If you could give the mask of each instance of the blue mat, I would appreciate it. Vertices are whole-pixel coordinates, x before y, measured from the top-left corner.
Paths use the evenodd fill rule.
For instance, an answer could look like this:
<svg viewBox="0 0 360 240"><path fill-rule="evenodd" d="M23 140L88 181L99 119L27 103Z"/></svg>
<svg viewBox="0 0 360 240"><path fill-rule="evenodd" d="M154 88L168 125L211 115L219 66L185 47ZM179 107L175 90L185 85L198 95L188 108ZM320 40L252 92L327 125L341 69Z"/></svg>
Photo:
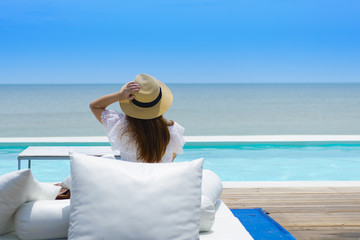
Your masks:
<svg viewBox="0 0 360 240"><path fill-rule="evenodd" d="M260 208L256 208L254 209L231 209L232 213L239 219L246 229L255 240L276 240L280 239L285 240L296 240L290 233L274 220L270 217Z"/></svg>

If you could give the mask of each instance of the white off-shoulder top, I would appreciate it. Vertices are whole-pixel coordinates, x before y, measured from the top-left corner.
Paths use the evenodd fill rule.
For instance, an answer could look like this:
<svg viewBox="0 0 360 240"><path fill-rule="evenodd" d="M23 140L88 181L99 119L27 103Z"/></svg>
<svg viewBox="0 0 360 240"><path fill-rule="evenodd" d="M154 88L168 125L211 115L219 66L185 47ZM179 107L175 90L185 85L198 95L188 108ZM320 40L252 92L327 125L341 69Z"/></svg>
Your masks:
<svg viewBox="0 0 360 240"><path fill-rule="evenodd" d="M102 112L101 119L113 151L120 151L122 161L123 160L137 162L137 148L135 140L127 133L123 130L126 128L128 123L124 114L113 110L106 110ZM173 157L173 153L179 154L183 153L183 148L185 141L183 136L184 132L184 128L177 123L175 121L173 125L168 127L170 134L170 140L165 153L162 158L161 162L171 162Z"/></svg>

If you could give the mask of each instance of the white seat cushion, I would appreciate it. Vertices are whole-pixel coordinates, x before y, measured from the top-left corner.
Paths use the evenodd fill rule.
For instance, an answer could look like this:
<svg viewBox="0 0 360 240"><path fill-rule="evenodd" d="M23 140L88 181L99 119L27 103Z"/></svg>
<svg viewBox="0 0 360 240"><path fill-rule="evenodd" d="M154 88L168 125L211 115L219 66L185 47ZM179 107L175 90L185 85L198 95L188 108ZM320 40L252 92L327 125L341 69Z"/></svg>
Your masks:
<svg viewBox="0 0 360 240"><path fill-rule="evenodd" d="M223 202L219 200L216 204L217 212L216 212L214 225L212 227L211 231L205 232L200 232L200 240L240 240L254 240L239 220L235 217L227 206Z"/></svg>
<svg viewBox="0 0 360 240"><path fill-rule="evenodd" d="M88 239L118 239L137 240L141 239L154 240L184 239L195 240L199 238L202 169L203 159L195 160L191 162L167 163L150 164L146 163L139 163L102 159L77 153L70 153L71 163L72 187L70 223L68 238L77 240Z"/></svg>

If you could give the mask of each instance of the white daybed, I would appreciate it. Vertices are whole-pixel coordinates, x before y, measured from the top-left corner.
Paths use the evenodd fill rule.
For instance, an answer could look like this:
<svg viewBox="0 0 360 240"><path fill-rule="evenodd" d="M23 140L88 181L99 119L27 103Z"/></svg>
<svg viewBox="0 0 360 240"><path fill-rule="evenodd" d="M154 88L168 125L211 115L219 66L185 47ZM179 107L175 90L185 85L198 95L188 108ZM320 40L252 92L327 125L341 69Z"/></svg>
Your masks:
<svg viewBox="0 0 360 240"><path fill-rule="evenodd" d="M253 239L238 219L234 216L230 210L223 202L219 200L217 204L217 210L214 224L212 228L209 232L204 232L200 233L200 240L253 240ZM8 234L2 235L0 236L0 240L20 240L13 232Z"/></svg>
<svg viewBox="0 0 360 240"><path fill-rule="evenodd" d="M72 184L71 209L69 200L53 200L60 188L51 184L38 183L33 177L30 170L22 170L3 175L0 183L1 189L0 202L4 202L4 206L0 206L0 230L4 233L8 229L16 229L17 233L13 232L0 236L0 240L9 240L30 239L34 240L63 238L67 236L71 239L105 239L114 239L120 233L123 239L145 239L147 235L151 240L159 236L163 239L197 239L199 231L203 227L202 223L212 223L206 231L200 233L200 240L254 240L245 228L224 203L219 199L222 189L221 181L215 173L202 169L203 159L199 159L189 162L162 164L141 164L96 157L78 153L71 153L71 166ZM15 228L7 228L12 221L14 218ZM211 205L203 204L203 199L207 200ZM204 221L202 216L211 216ZM198 200L201 192L201 204ZM197 219L200 218L200 229Z"/></svg>

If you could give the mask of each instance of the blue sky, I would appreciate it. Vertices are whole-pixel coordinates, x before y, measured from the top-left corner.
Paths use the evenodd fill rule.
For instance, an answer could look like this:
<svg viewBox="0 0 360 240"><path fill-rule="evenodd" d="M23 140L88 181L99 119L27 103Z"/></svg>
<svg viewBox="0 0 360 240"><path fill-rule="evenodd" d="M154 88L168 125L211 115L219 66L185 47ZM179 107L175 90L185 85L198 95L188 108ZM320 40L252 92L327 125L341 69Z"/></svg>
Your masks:
<svg viewBox="0 0 360 240"><path fill-rule="evenodd" d="M216 0L106 0L102 1L84 0L1 0L0 5L0 83L121 83L131 80L137 73L148 73L167 83L217 83L221 82L236 83L279 82L360 82L360 1L340 0L250 0L246 1Z"/></svg>

